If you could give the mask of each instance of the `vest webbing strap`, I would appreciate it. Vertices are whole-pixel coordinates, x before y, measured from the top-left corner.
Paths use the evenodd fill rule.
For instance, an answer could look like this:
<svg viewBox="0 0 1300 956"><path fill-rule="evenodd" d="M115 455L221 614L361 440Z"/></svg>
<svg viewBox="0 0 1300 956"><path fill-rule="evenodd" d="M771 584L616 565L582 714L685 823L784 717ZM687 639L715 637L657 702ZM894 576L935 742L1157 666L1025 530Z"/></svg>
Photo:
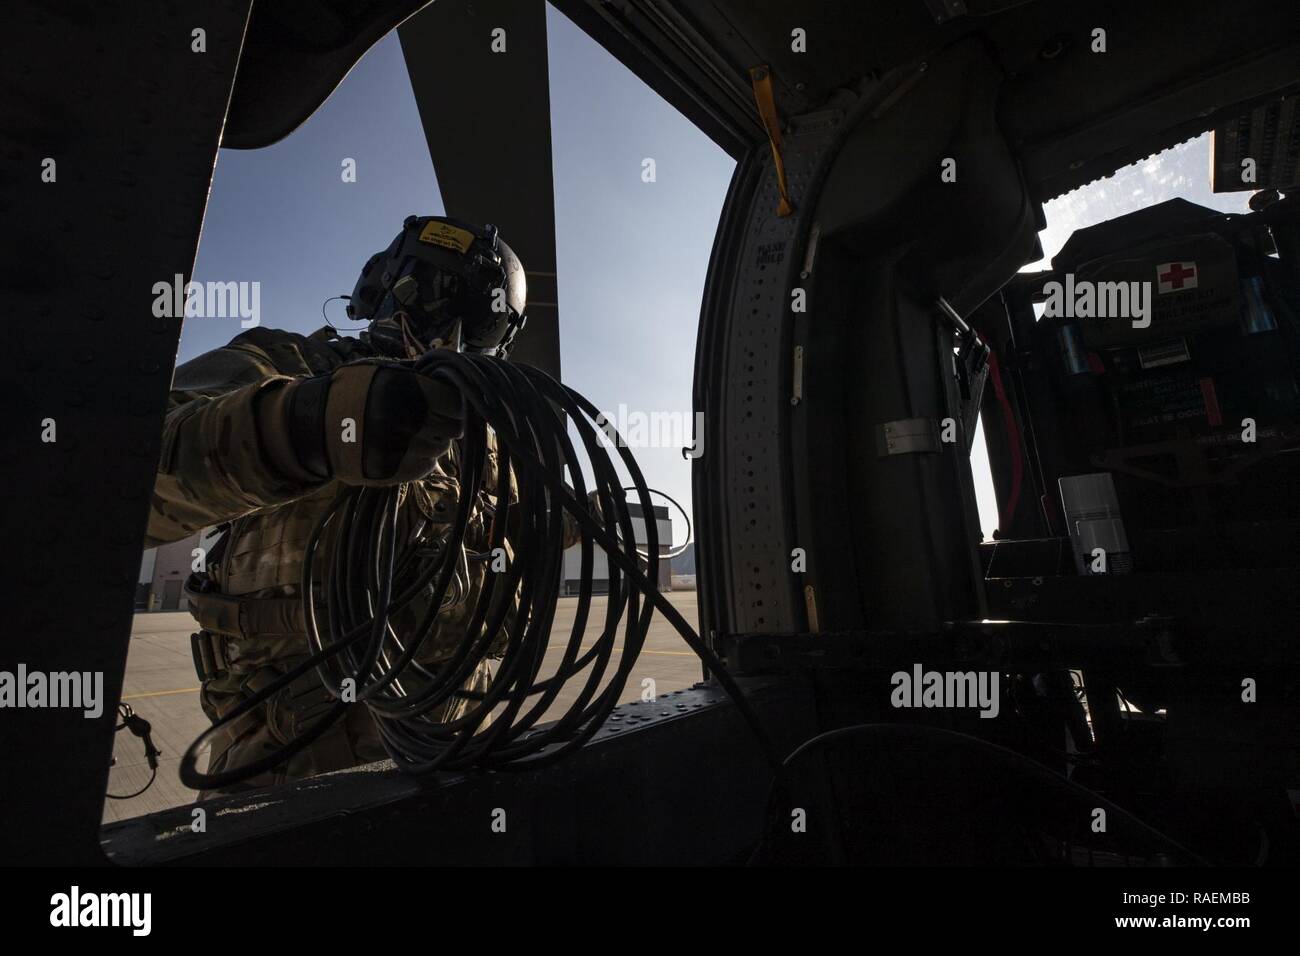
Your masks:
<svg viewBox="0 0 1300 956"><path fill-rule="evenodd" d="M242 640L262 638L277 638L305 635L306 630L301 599L294 598L260 598L225 595L214 591L203 591L197 575L191 575L185 586L185 594L190 603L191 612L204 630Z"/></svg>
<svg viewBox="0 0 1300 956"><path fill-rule="evenodd" d="M770 68L765 65L752 68L749 71L759 115L767 133L774 161L779 193L777 215L782 218L790 216L795 211L789 195L784 163L781 151L782 147L780 124L773 93Z"/></svg>

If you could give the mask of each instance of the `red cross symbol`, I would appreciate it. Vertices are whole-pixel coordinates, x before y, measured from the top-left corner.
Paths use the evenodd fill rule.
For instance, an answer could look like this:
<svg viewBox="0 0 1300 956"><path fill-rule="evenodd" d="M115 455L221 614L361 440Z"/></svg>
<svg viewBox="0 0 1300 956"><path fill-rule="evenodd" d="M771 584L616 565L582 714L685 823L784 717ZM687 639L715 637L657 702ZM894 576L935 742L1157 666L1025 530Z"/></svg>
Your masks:
<svg viewBox="0 0 1300 956"><path fill-rule="evenodd" d="M1174 289L1183 289L1185 280L1195 280L1196 274L1196 268L1194 263L1186 264L1180 262L1168 263L1168 272L1158 272L1158 279L1161 285Z"/></svg>

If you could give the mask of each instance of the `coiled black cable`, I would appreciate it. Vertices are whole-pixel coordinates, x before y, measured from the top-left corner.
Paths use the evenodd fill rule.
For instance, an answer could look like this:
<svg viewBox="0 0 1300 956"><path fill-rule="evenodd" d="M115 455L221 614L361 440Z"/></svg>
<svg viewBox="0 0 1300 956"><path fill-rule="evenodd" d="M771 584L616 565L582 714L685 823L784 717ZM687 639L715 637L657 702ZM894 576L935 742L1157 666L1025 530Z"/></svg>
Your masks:
<svg viewBox="0 0 1300 956"><path fill-rule="evenodd" d="M536 368L439 348L415 361L416 370L450 384L466 398L465 431L460 443L460 495L450 529L435 550L422 535L399 535L399 512L405 488L354 487L344 491L321 517L308 541L302 574L302 596L310 657L236 706L189 746L180 764L181 780L194 789L226 788L277 767L325 733L352 706L363 704L374 717L387 750L399 767L415 773L467 769L526 770L559 760L591 739L618 703L657 609L665 616L737 705L774 769L781 765L774 746L739 687L645 571L620 475L597 431L600 414L586 399ZM314 668L335 701L319 719L282 748L242 766L211 774L196 771L197 756L212 736ZM428 665L420 653L433 632L465 551L467 529L481 489L495 496L486 557L509 555L503 571L490 559L463 636L451 654ZM561 581L564 510L580 529L580 583L574 620L553 675L543 676ZM610 586L602 630L590 649L582 646L592 606L594 545L606 550ZM660 548L648 489L633 457L622 440L612 443L635 490L645 527L645 554L658 555ZM566 684L581 679L576 698L552 724L538 725ZM589 511L582 463L568 434L574 426L591 469L599 516ZM466 688L482 661L500 656L495 674L485 692ZM495 488L484 488L490 427L499 449ZM425 606L418 625L399 634L391 619ZM444 720L449 704L459 701L461 713Z"/></svg>

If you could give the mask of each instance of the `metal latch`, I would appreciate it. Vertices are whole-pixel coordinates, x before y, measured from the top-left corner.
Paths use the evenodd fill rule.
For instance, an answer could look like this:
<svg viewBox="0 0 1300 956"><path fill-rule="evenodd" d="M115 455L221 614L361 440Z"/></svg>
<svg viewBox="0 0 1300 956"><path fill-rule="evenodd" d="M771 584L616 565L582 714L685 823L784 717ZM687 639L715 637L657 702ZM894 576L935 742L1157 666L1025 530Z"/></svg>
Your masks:
<svg viewBox="0 0 1300 956"><path fill-rule="evenodd" d="M790 401L791 406L797 406L803 398L803 366L804 350L802 346L796 346L794 350L792 393Z"/></svg>

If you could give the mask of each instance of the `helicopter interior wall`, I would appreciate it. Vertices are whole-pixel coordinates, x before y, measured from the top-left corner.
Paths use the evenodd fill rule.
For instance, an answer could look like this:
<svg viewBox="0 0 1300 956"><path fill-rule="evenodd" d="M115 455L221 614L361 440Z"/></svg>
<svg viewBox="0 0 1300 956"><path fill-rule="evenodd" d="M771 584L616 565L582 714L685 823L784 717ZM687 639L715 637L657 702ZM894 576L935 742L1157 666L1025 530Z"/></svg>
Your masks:
<svg viewBox="0 0 1300 956"><path fill-rule="evenodd" d="M1035 256L1038 212L996 121L1001 75L978 40L966 40L944 51L893 110L869 117L849 133L829 173L815 215L823 230L813 290L819 320L808 325L807 364L818 371L808 390L806 411L794 427L806 427L807 463L796 466L810 490L810 537L816 547L819 624L823 630L869 626L879 629L933 631L944 622L982 615L982 578L975 552L980 536L967 448L961 440L921 453L883 453L879 442L884 424L912 419L961 418L951 373L952 333L933 304L942 295L967 315ZM942 162L956 159L956 182L941 177Z"/></svg>
<svg viewBox="0 0 1300 956"><path fill-rule="evenodd" d="M844 328L839 348L852 358L841 394L847 432L827 438L843 443L850 510L836 525L846 534L854 556L856 593L872 629L935 632L946 621L983 617L982 581L974 557L979 535L969 462L962 441L938 445L924 452L881 453L882 423L921 419L936 421L958 416L945 381L944 353L951 354L952 338L930 302L897 276L895 257L878 257L855 272L851 286L858 309ZM839 627L839 622L823 621L823 627Z"/></svg>
<svg viewBox="0 0 1300 956"><path fill-rule="evenodd" d="M905 0L822 0L793 12L785 0L654 0L653 9L668 9L719 63L730 63L737 74L757 63L769 64L783 116L810 111L866 73L880 74L932 56L932 51L965 38L980 36L1005 79L1000 105L1006 137L1019 154L1034 198L1045 201L1233 117L1252 98L1294 87L1297 32L1300 25L1288 0L1243 0L1232 5L1206 0L1147 0L1141 3L1106 0L1084 4L1055 0L967 0L953 16L944 4ZM791 28L806 31L808 53L791 48ZM644 0L630 0L619 7L651 6ZM587 2L608 11L612 4Z"/></svg>
<svg viewBox="0 0 1300 956"><path fill-rule="evenodd" d="M820 198L817 215L823 239L839 238L865 258L886 247L906 247L896 268L930 299L943 296L963 315L970 313L1036 255L1041 208L1031 200L1014 156L999 127L998 104L1004 78L980 40L971 38L952 45L927 62L922 76L896 106L863 122L847 136Z"/></svg>

